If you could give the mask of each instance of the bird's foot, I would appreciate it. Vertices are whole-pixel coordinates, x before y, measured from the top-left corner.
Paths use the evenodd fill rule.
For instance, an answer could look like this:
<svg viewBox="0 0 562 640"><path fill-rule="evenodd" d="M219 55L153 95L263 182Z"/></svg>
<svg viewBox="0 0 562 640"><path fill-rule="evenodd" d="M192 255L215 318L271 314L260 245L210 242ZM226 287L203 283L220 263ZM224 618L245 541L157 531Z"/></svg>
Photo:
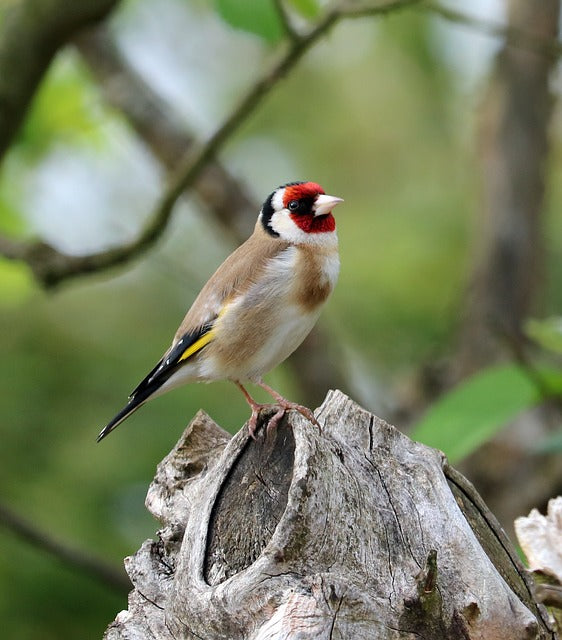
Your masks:
<svg viewBox="0 0 562 640"><path fill-rule="evenodd" d="M299 413L309 421L316 426L320 426L313 413L311 409L302 405L283 399L283 402L278 402L278 405L282 408L284 412L292 410L296 411Z"/></svg>
<svg viewBox="0 0 562 640"><path fill-rule="evenodd" d="M276 428L287 411L294 410L298 412L313 424L319 427L320 426L313 413L308 407L289 401L273 389L261 381L256 381L256 383L269 393L276 401L274 404L269 404L257 403L249 394L242 384L238 381L234 381L244 395L252 411L248 424L248 431L251 438L256 440L255 434L258 426L259 416L260 412L265 409L275 409L276 411L268 421L267 432L269 434Z"/></svg>
<svg viewBox="0 0 562 640"><path fill-rule="evenodd" d="M252 414L248 422L248 432L253 441L256 439L256 430L258 427L258 422L260 415L260 411L268 406L266 405L255 402L249 406L253 407L252 408Z"/></svg>
<svg viewBox="0 0 562 640"><path fill-rule="evenodd" d="M260 412L264 410L276 410L276 412L269 418L266 429L268 435L276 429L286 412L286 408L277 404L270 404L272 403L265 404L255 403L252 407L252 413L248 425L248 431L251 438L256 440L255 433L258 426Z"/></svg>
<svg viewBox="0 0 562 640"><path fill-rule="evenodd" d="M282 407L278 407L277 412L269 419L266 430L268 436L276 429L284 415L285 415L286 409ZM275 404L271 406L276 406Z"/></svg>
<svg viewBox="0 0 562 640"><path fill-rule="evenodd" d="M319 427L320 426L313 413L308 407L290 401L282 396L268 385L260 381L256 383L270 394L276 401L277 405L285 411L294 410L299 413L313 424Z"/></svg>

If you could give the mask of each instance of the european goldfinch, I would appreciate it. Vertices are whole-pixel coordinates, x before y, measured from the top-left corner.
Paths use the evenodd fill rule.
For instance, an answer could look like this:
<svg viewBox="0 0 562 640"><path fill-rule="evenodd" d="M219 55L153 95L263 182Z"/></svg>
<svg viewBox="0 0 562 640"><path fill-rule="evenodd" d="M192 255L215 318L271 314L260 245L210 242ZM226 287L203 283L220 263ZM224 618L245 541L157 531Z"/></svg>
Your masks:
<svg viewBox="0 0 562 640"><path fill-rule="evenodd" d="M269 423L275 425L287 410L296 410L316 424L313 413L307 408L287 400L262 381L262 376L287 358L302 342L316 323L323 305L333 290L339 271L338 242L332 210L343 199L327 195L318 184L311 182L293 182L278 187L264 202L252 235L224 261L203 288L179 327L169 348L152 370L131 393L128 403L99 434L98 442L147 401L186 383L228 379L240 388L252 410L248 431L253 438L260 409L275 406L277 411ZM250 381L266 390L276 401L272 406L256 403L242 384Z"/></svg>

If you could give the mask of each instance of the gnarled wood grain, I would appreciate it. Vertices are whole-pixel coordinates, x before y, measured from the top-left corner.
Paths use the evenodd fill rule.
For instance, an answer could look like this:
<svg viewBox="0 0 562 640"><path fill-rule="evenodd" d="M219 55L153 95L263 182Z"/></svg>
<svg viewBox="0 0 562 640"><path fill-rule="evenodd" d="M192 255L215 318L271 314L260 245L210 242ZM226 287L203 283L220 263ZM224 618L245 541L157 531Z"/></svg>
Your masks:
<svg viewBox="0 0 562 640"><path fill-rule="evenodd" d="M160 464L146 503L163 524L158 542L148 541L126 565L133 584L128 611L120 613L106 632L106 639L142 639L268 640L343 639L512 640L556 638L541 607L534 602L528 582L511 545L470 484L449 466L441 453L414 442L337 391L331 392L317 414L322 431L293 412L273 431L259 430L256 442L248 438L245 428L231 439L203 413L197 415L172 453Z"/></svg>

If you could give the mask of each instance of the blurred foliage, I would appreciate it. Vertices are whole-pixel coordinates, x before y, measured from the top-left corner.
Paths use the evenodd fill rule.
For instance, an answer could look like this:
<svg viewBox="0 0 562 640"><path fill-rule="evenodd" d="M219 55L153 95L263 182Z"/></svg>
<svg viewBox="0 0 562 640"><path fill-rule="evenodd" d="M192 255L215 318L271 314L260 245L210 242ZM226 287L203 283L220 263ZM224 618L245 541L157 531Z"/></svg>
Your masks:
<svg viewBox="0 0 562 640"><path fill-rule="evenodd" d="M25 121L14 149L25 155L25 161L30 162L37 161L55 145L95 144L101 142L100 127L103 123L100 118L103 114L95 107L99 101L97 91L87 79L86 71L77 56L60 56L59 63L52 65L34 97L33 108Z"/></svg>
<svg viewBox="0 0 562 640"><path fill-rule="evenodd" d="M535 453L542 454L557 454L562 453L562 429L549 436L542 441L538 443L535 449Z"/></svg>
<svg viewBox="0 0 562 640"><path fill-rule="evenodd" d="M340 282L323 318L335 339L354 348L370 375L365 384L400 388L424 363L447 356L454 337L471 253L472 219L480 201L474 128L488 58L483 54L479 81L471 84L450 69L450 56L463 56L457 40L444 38L429 16L409 11L375 21L367 19L339 24L279 86L220 156L259 201L280 183L296 179L313 179L346 201L337 214L342 263ZM230 384L194 385L151 402L99 446L94 443L100 428L125 403L128 393L158 359L198 289L232 247L196 202L180 205L168 232L151 254L121 270L77 281L47 295L36 287L26 267L0 259L1 430L0 477L2 500L43 528L118 564L158 528L144 509L143 496L156 467L200 406L221 425L235 431L249 415L240 393ZM132 135L122 120L105 108L96 87L75 56L58 56L45 81L0 177L0 229L5 234L36 236L39 226L80 253L93 237L100 246L114 245L124 224L138 229L150 211L152 201L145 195L146 174L162 180L141 146L126 145ZM174 106L192 127L195 113L226 113L247 83L247 67L267 58L280 31L274 3L241 1L133 0L114 14L111 26L135 68L164 93L187 98ZM0 612L5 636L15 640L97 638L127 601L0 531ZM428 413L415 434L459 457L497 431L501 422L538 399L536 387L514 367L481 373ZM547 244L550 278L543 314L557 314L562 303L562 230L555 216L562 206L562 188L551 179ZM92 170L73 171L87 161L82 149L110 165L117 150L123 151L103 202L114 203L109 212L87 206L100 186ZM306 402L283 366L267 379L290 397ZM325 2L291 0L298 20L310 20ZM40 176L49 184L40 220L29 212ZM224 106L206 102L201 77L212 87L227 87ZM552 177L562 169L558 126L553 127ZM124 203L123 184L139 193L146 209ZM175 73L168 60L182 60L181 74Z"/></svg>
<svg viewBox="0 0 562 640"><path fill-rule="evenodd" d="M480 446L494 437L522 412L548 400L562 401L562 367L558 369L537 368L533 363L526 365L507 365L491 367L480 372L437 400L412 430L411 437L443 451L451 463L456 463L474 453ZM527 335L546 351L558 355L562 353L562 318L557 316L544 319L529 319L525 327ZM562 431L548 436L544 441L537 443L535 453L555 453L562 450Z"/></svg>
<svg viewBox="0 0 562 640"><path fill-rule="evenodd" d="M559 357L562 353L562 317L557 316L541 319L529 319L525 328L527 335L547 353ZM562 425L559 425L559 429L547 437L536 445L536 452L542 454L556 454L562 452Z"/></svg>
<svg viewBox="0 0 562 640"><path fill-rule="evenodd" d="M320 13L320 3L315 0L289 0L287 6L294 9L300 15L305 18L311 19L317 17Z"/></svg>
<svg viewBox="0 0 562 640"><path fill-rule="evenodd" d="M562 372L554 371L531 372L518 365L504 365L486 369L475 375L444 396L431 406L424 416L415 426L410 435L423 443L441 450L446 454L450 462L454 464L467 457L483 444L488 441L504 428L523 411L536 405L541 401L551 398L562 397Z"/></svg>
<svg viewBox="0 0 562 640"><path fill-rule="evenodd" d="M534 319L529 319L525 327L527 335L542 347L547 350L559 355L562 354L562 317L558 316L540 320Z"/></svg>

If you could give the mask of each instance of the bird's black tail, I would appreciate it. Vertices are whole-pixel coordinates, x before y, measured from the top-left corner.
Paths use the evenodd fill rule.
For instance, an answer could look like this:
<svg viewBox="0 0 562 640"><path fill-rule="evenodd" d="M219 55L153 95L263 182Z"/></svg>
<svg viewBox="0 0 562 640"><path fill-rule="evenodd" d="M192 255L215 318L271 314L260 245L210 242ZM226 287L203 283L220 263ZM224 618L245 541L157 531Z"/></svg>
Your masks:
<svg viewBox="0 0 562 640"><path fill-rule="evenodd" d="M131 397L127 405L102 429L97 438L97 442L99 442L115 429L120 424L146 402L154 393L154 389L151 388L135 394Z"/></svg>

